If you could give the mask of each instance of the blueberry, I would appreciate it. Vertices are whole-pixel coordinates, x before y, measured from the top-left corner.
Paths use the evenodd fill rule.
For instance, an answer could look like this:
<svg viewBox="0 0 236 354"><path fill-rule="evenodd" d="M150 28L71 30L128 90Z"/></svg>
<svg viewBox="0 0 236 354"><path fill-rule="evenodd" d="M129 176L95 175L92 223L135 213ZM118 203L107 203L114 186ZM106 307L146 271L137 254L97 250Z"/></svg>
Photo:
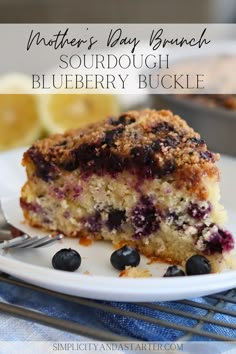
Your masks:
<svg viewBox="0 0 236 354"><path fill-rule="evenodd" d="M136 121L135 118L132 118L128 116L124 115L120 116L117 120L117 118L110 118L109 123L114 126L116 126L120 124L124 125L128 125L134 123Z"/></svg>
<svg viewBox="0 0 236 354"><path fill-rule="evenodd" d="M209 241L206 241L205 244L206 248L204 252L209 255L216 253L223 253L223 252L232 250L234 247L234 240L232 234L226 230L220 229L218 229L218 231L213 233L209 239Z"/></svg>
<svg viewBox="0 0 236 354"><path fill-rule="evenodd" d="M159 174L161 175L159 176L165 176L170 174L176 169L176 165L174 161L170 160L167 160L164 164L160 170Z"/></svg>
<svg viewBox="0 0 236 354"><path fill-rule="evenodd" d="M66 161L64 161L61 167L68 171L72 171L78 168L79 166L84 172L85 168L87 170L88 166L93 166L95 158L96 158L96 148L97 148L96 144L89 144L86 143L82 144L78 147L71 150Z"/></svg>
<svg viewBox="0 0 236 354"><path fill-rule="evenodd" d="M131 219L131 224L135 230L135 238L139 238L147 236L154 232L155 232L159 229L160 225L160 220L158 212L150 198L146 196L142 196L139 203L137 205L133 210L132 212Z"/></svg>
<svg viewBox="0 0 236 354"><path fill-rule="evenodd" d="M206 257L199 255L193 255L187 260L186 265L186 271L187 275L194 275L207 274L211 273L211 266L209 261Z"/></svg>
<svg viewBox="0 0 236 354"><path fill-rule="evenodd" d="M130 154L135 162L137 163L144 164L149 164L153 159L153 151L151 146L138 146L131 149Z"/></svg>
<svg viewBox="0 0 236 354"><path fill-rule="evenodd" d="M161 149L161 140L156 140L154 141L149 145L150 149L154 152L159 152Z"/></svg>
<svg viewBox="0 0 236 354"><path fill-rule="evenodd" d="M106 148L98 150L96 164L95 173L97 173L97 171L107 172L113 175L118 172L122 171L124 167L124 163L122 158L115 154L111 152L109 147Z"/></svg>
<svg viewBox="0 0 236 354"><path fill-rule="evenodd" d="M175 147L178 143L178 141L177 137L173 136L167 136L162 142L165 147Z"/></svg>
<svg viewBox="0 0 236 354"><path fill-rule="evenodd" d="M113 146L118 138L123 132L124 131L124 127L122 126L119 127L111 130L106 131L101 143L104 144L106 144L108 146Z"/></svg>
<svg viewBox="0 0 236 354"><path fill-rule="evenodd" d="M133 267L137 266L140 262L140 255L136 249L126 245L121 248L113 252L110 258L110 261L114 268L120 270L124 270L126 266L133 266Z"/></svg>
<svg viewBox="0 0 236 354"><path fill-rule="evenodd" d="M159 151L161 147L161 142L157 141L149 145L140 147L139 146L132 148L130 152L131 158L131 165L136 169L138 174L146 178L151 178L157 176L164 176L172 173L176 168L175 164L172 160L166 161L161 167L155 157L155 152Z"/></svg>
<svg viewBox="0 0 236 354"><path fill-rule="evenodd" d="M208 202L204 202L206 203L202 203L202 205L200 205L196 203L190 203L189 207L188 208L188 215L197 220L199 220L207 218L212 209L210 203Z"/></svg>
<svg viewBox="0 0 236 354"><path fill-rule="evenodd" d="M205 151L201 151L200 153L200 157L204 159L210 161L208 160L214 161L214 154L211 152L207 150Z"/></svg>
<svg viewBox="0 0 236 354"><path fill-rule="evenodd" d="M35 166L35 173L38 178L40 178L46 182L48 182L54 179L55 175L55 167L51 162L47 161L43 155L37 147L33 146L28 150L28 154L33 162Z"/></svg>
<svg viewBox="0 0 236 354"><path fill-rule="evenodd" d="M78 269L81 263L81 257L79 253L75 250L74 250L70 248L68 249L62 249L55 254L52 259L52 264L55 269L73 272L74 271Z"/></svg>
<svg viewBox="0 0 236 354"><path fill-rule="evenodd" d="M124 220L125 222L126 217L125 214L125 210L114 209L110 211L108 215L107 226L108 227L110 231L114 229L118 229L121 225Z"/></svg>
<svg viewBox="0 0 236 354"><path fill-rule="evenodd" d="M174 129L173 125L169 123L164 121L165 122L161 122L156 125L157 126L152 127L152 132L154 133L158 133L162 131L163 132L169 132L174 131Z"/></svg>
<svg viewBox="0 0 236 354"><path fill-rule="evenodd" d="M195 137L191 138L190 137L191 142L192 142L197 145L204 145L205 143L205 141L203 139Z"/></svg>
<svg viewBox="0 0 236 354"><path fill-rule="evenodd" d="M151 146L139 146L132 148L130 152L131 160L130 162L136 172L137 173L142 177L149 178L153 177L158 174L156 170L157 168L154 153Z"/></svg>
<svg viewBox="0 0 236 354"><path fill-rule="evenodd" d="M164 277L170 277L181 276L185 276L185 275L184 271L179 268L177 267L179 266L174 265L173 266L169 266L166 272L163 276Z"/></svg>
<svg viewBox="0 0 236 354"><path fill-rule="evenodd" d="M86 221L86 226L88 230L89 231L93 233L101 231L102 223L101 213L98 211L96 211L93 215L89 216Z"/></svg>

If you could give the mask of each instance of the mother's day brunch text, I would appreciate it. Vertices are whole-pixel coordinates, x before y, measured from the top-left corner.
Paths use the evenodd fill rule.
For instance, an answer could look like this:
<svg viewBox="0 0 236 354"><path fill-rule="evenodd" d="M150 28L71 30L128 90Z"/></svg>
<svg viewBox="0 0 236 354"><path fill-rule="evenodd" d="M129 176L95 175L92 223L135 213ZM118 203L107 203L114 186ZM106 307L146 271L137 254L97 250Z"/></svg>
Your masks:
<svg viewBox="0 0 236 354"><path fill-rule="evenodd" d="M95 45L99 43L99 40L95 39L95 37L88 34L87 38L81 38L69 37L69 27L65 31L60 30L55 34L50 37L43 36L40 31L35 32L34 30L31 30L27 44L27 52L34 45L38 46L40 45L47 46L51 47L55 49L64 48L67 46L75 47L79 48L82 47L90 51ZM173 38L166 38L164 35L164 30L165 29L161 28L157 30L152 30L149 39L149 45L152 50L156 50L160 48L160 47L164 48L169 45L175 45L181 47L185 45L191 47L196 46L200 48L204 45L210 44L211 40L205 38L206 32L206 27L197 37L187 38L184 37L180 38L177 37ZM112 48L116 46L124 46L122 45L130 46L131 53L134 53L137 46L140 44L141 40L137 37L131 37L127 36L121 28L111 29L107 37L106 44L105 42L107 48ZM87 32L90 29L86 28Z"/></svg>
<svg viewBox="0 0 236 354"><path fill-rule="evenodd" d="M54 56L56 61L54 69L48 72L32 72L32 91L44 91L55 90L61 93L78 90L82 93L100 93L125 94L129 93L133 94L146 92L151 93L184 93L186 89L192 92L205 89L205 80L204 73L198 68L192 72L180 71L175 68L176 62L176 54L184 48L195 52L212 44L205 24L184 33L183 27L173 27L153 25L125 25L93 24L91 25L75 25L59 27L41 27L33 26L29 32L26 45L26 51L29 55L33 52L42 55Z"/></svg>

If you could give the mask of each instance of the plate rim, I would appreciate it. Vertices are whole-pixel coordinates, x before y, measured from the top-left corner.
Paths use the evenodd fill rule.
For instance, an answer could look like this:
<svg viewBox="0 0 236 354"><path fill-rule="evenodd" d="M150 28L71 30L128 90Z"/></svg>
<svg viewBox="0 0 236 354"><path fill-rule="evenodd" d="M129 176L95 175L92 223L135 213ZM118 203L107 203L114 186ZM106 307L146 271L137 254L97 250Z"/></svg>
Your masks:
<svg viewBox="0 0 236 354"><path fill-rule="evenodd" d="M200 275L177 278L164 278L160 277L146 278L115 278L111 276L87 275L75 272L71 273L39 266L14 259L0 254L0 266L2 270L22 280L41 287L70 295L94 298L99 300L122 301L127 301L131 302L138 301L170 301L183 299L183 293L189 293L188 298L192 297L208 295L228 288L235 284L236 275L236 271L230 271L223 273L219 273L204 275ZM124 286L132 284L124 293ZM32 274L36 275L34 280ZM205 295L198 295L201 293Z"/></svg>
<svg viewBox="0 0 236 354"><path fill-rule="evenodd" d="M181 294L188 292L191 295L187 297L202 296L224 290L236 285L236 270L230 270L225 272L212 274L191 276L171 278L156 277L144 278L121 278L117 275L116 277L108 275L92 275L82 274L78 272L73 273L65 272L29 263L4 255L4 251L0 251L0 266L6 273L33 284L56 291L59 286L59 291L70 295L81 296L102 300L123 301L172 301L187 298ZM0 154L0 164L3 157L9 157L8 162L17 157L24 151L24 147L6 152ZM0 199L1 202L5 200L16 199L16 196L10 195L8 197L4 196ZM67 284L64 287L57 283L61 279ZM225 163L230 162L226 155ZM37 274L34 280L32 274ZM50 285L47 279L50 279ZM74 283L74 289L71 288ZM21 273L25 271L25 275ZM126 287L131 284L133 286ZM124 286L126 290L124 293Z"/></svg>

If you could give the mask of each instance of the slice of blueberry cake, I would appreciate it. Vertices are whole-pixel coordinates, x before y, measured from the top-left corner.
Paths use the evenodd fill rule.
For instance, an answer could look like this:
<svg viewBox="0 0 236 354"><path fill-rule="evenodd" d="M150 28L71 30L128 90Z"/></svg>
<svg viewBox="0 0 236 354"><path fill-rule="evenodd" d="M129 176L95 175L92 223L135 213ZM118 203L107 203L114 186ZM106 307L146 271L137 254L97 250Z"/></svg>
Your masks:
<svg viewBox="0 0 236 354"><path fill-rule="evenodd" d="M117 118L112 118L84 129L69 131L62 135L55 135L34 144L24 155L23 164L26 168L28 179L22 190L20 202L26 218L30 224L50 231L59 231L70 237L79 237L83 239L99 239L110 240L118 246L126 243L136 247L145 255L176 264L183 264L192 254L201 254L207 256L212 264L213 271L218 271L227 263L231 263L234 244L232 235L224 229L225 213L219 201L219 171L215 164L219 157L208 150L204 140L179 117L168 111L143 110L126 112Z"/></svg>

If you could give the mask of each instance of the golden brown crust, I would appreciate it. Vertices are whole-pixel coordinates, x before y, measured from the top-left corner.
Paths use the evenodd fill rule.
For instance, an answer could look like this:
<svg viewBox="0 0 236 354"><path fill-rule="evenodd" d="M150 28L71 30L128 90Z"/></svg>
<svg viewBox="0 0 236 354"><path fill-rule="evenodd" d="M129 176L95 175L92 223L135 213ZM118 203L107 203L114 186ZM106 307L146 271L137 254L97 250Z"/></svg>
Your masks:
<svg viewBox="0 0 236 354"><path fill-rule="evenodd" d="M123 114L116 119L111 118L93 125L87 128L72 130L60 135L54 135L49 138L39 141L32 146L24 155L23 164L26 165L32 162L37 168L41 168L37 175L46 180L54 179L52 177L59 174L64 170L72 171L82 167L83 163L87 172L89 167L93 173L97 173L103 168L111 168L112 164L118 169L114 172L120 172L128 168L132 169L135 165L140 166L148 171L146 177L162 176L172 174L175 170L189 168L189 166L201 166L201 170L205 173L207 168L211 169L212 163L219 159L219 155L208 151L205 142L201 139L199 134L189 127L186 122L176 115L167 110L159 111L146 109L141 111L130 111ZM105 162L98 165L103 159Z"/></svg>
<svg viewBox="0 0 236 354"><path fill-rule="evenodd" d="M196 164L194 165L190 165L182 167L176 170L175 175L175 186L177 189L186 188L190 194L194 193L199 199L204 200L208 199L208 191L202 180L203 177L208 177L212 180L219 181L219 171L217 167L211 163L205 162L204 168L200 165Z"/></svg>

